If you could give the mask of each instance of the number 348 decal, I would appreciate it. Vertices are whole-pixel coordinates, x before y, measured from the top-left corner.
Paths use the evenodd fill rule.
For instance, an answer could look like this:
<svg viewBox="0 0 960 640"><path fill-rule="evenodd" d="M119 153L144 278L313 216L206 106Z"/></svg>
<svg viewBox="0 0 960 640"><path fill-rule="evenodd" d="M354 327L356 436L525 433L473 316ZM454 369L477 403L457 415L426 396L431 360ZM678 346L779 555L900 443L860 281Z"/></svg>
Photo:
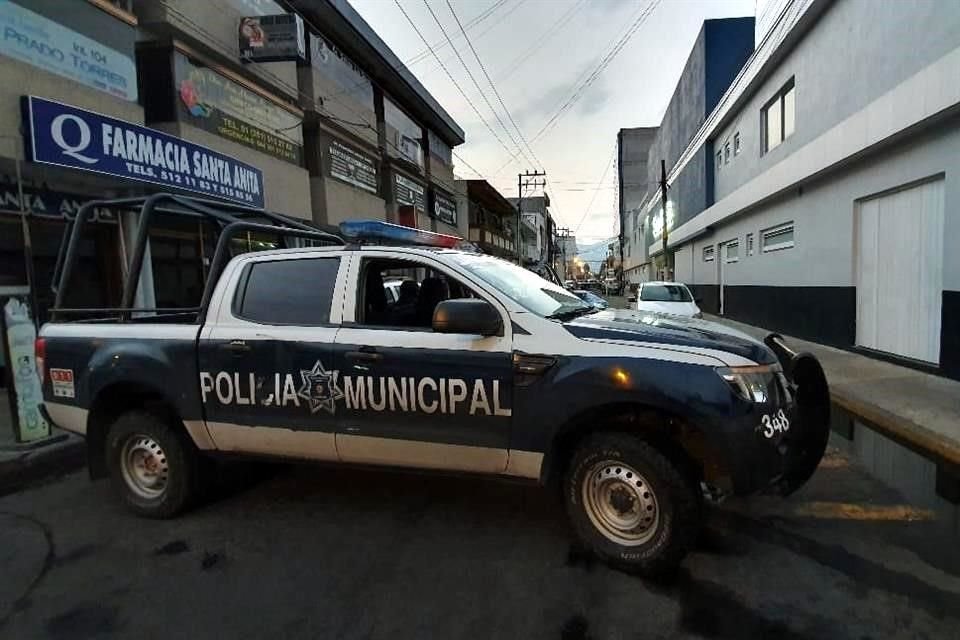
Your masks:
<svg viewBox="0 0 960 640"><path fill-rule="evenodd" d="M782 408L779 411L771 416L770 414L764 414L761 419L761 425L758 426L758 430L761 431L763 436L767 438L772 438L775 434L788 432L790 426L790 422Z"/></svg>

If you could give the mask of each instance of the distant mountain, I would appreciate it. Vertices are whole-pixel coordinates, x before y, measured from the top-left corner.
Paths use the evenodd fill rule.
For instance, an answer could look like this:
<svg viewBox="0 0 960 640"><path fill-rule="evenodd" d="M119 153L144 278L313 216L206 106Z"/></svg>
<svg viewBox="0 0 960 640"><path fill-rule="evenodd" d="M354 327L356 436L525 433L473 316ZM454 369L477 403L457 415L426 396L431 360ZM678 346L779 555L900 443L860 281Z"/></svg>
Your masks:
<svg viewBox="0 0 960 640"><path fill-rule="evenodd" d="M600 264L606 257L608 244L614 239L608 239L592 243L586 244L578 243L578 256L585 262L590 263L591 270L595 271L599 268Z"/></svg>

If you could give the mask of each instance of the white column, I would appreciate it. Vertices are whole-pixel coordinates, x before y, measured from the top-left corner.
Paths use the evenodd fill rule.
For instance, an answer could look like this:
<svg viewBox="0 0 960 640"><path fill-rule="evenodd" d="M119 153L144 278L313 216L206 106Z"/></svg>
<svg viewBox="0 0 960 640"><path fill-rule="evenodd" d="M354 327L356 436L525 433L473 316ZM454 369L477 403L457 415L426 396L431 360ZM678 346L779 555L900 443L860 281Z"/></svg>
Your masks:
<svg viewBox="0 0 960 640"><path fill-rule="evenodd" d="M156 300L152 266L152 259L149 238L145 248L142 268L140 272L139 281L134 299L134 308L156 308ZM120 215L123 246L125 247L122 258L125 262L123 269L125 280L128 276L130 258L135 250L136 237L139 224L139 213L132 211L122 211ZM154 315L152 314L138 314L142 315Z"/></svg>

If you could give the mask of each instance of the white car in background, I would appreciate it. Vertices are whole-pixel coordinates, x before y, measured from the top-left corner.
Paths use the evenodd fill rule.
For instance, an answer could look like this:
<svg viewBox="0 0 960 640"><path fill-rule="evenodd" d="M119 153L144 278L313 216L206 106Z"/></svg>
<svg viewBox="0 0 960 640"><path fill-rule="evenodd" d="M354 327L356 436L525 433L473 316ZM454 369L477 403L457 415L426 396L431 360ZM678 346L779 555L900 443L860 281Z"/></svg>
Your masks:
<svg viewBox="0 0 960 640"><path fill-rule="evenodd" d="M658 281L640 283L637 293L637 310L641 311L670 314L685 317L702 318L702 312L688 288L682 283Z"/></svg>

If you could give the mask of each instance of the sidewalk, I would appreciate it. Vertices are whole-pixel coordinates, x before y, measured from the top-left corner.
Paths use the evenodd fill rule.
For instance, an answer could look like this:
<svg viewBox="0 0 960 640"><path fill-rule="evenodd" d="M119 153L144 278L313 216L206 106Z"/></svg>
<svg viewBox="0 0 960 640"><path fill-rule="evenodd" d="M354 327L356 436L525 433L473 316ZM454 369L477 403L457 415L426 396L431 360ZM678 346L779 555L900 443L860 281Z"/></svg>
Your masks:
<svg viewBox="0 0 960 640"><path fill-rule="evenodd" d="M869 423L870 427L933 460L960 466L960 382L939 377L851 352L784 336L795 351L810 351L819 359L827 377L833 402L854 417ZM713 320L727 324L757 338L764 338L770 331L717 316L707 316Z"/></svg>
<svg viewBox="0 0 960 640"><path fill-rule="evenodd" d="M86 457L83 439L75 435L54 428L50 438L34 443L23 444L16 441L10 408L5 389L0 389L0 495L10 493L50 475L57 475L72 471L84 465Z"/></svg>

